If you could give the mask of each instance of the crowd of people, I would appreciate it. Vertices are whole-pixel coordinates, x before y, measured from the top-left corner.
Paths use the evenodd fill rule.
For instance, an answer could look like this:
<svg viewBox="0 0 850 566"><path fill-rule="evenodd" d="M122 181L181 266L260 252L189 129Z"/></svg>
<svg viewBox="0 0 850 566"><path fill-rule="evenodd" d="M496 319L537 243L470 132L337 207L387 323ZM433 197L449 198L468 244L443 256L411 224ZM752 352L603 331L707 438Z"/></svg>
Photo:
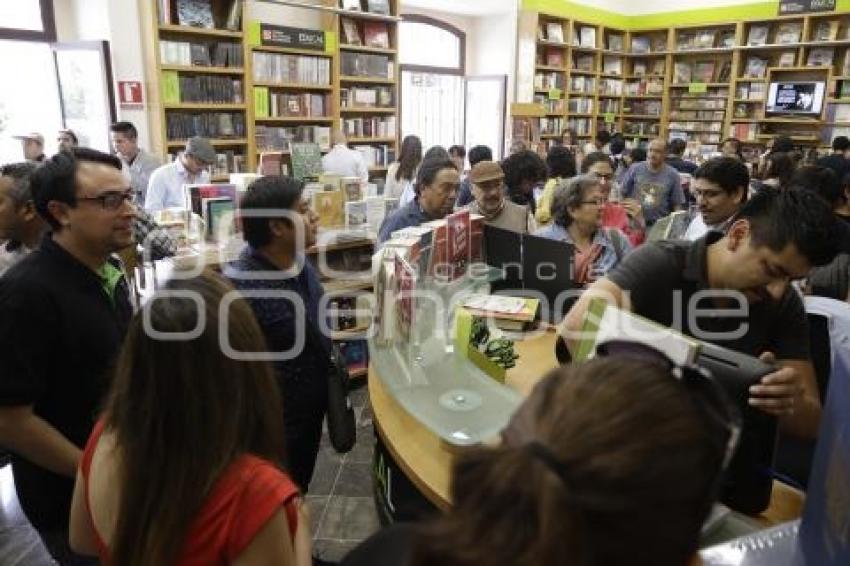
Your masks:
<svg viewBox="0 0 850 566"><path fill-rule="evenodd" d="M82 147L72 131L59 132L60 152L45 158L43 137L33 133L22 139L25 161L0 167L0 339L7 347L0 361L0 447L10 452L18 498L51 555L61 564L308 564L312 562L306 496L315 467L326 409L331 340L323 332L323 285L304 253L316 240L317 218L305 199L302 181L272 175L255 180L240 201L245 248L223 271L169 282L148 310L135 310L116 252L140 244L154 244L160 257L174 254L174 245L150 215L183 204L182 184L208 181L215 153L208 140L193 137L172 163L163 164L139 147L134 125L121 121L112 126L113 155ZM501 162L486 146L424 149L418 136L407 136L387 174L383 194L400 200L400 207L384 220L377 237L380 245L397 231L467 208L492 226L572 243L575 281L586 289L559 329L568 348L592 298L603 295L647 318L670 327L674 311L704 289L738 290L749 303L747 332L721 344L775 363L777 368L750 392L750 405L777 417L788 434L809 439L816 437L821 405L810 357L801 293L810 292L848 301L847 226L850 221L850 139L835 138L832 154L812 163L780 137L753 168L742 161L740 141L725 140L721 155L698 164L686 160L681 140L651 140L645 153L604 131L583 148L569 130L544 158L517 143ZM458 457L453 473L453 510L425 525L384 530L350 554L345 564L645 564L685 566L696 554L701 526L715 496L729 430L704 423L688 394L663 365L616 355L587 364L561 367L543 378L495 443ZM340 133L322 165L327 171L362 176L361 164ZM272 360L227 356L219 345L226 341L236 352L295 351L294 357ZM692 321L720 333L736 319ZM280 292L300 297L303 309L279 298ZM229 303L228 325L220 324L220 305ZM201 311L189 296L203 297Z"/></svg>

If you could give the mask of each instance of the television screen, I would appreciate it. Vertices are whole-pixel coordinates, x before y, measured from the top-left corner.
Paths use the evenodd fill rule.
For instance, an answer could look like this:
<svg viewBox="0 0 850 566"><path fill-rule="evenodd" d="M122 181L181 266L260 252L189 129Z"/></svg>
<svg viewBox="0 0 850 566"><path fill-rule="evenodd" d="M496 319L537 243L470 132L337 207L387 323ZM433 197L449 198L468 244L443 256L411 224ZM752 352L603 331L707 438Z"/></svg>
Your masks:
<svg viewBox="0 0 850 566"><path fill-rule="evenodd" d="M822 110L824 98L825 82L771 82L769 88L766 109L768 114L820 115Z"/></svg>

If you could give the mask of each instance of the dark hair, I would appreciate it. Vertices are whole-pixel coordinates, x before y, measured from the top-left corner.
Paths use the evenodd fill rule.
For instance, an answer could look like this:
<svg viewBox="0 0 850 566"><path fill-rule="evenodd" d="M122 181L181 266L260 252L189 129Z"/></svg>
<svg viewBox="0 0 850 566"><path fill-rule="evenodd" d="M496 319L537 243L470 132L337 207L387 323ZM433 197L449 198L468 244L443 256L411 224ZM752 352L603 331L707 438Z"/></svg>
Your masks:
<svg viewBox="0 0 850 566"><path fill-rule="evenodd" d="M471 167L482 161L492 161L493 157L491 149L487 146L483 145L476 145L471 148L468 154L468 160Z"/></svg>
<svg viewBox="0 0 850 566"><path fill-rule="evenodd" d="M551 178L569 178L576 175L575 155L570 150L563 146L559 146L555 145L550 148L547 154L546 161L546 165L548 169L548 176Z"/></svg>
<svg viewBox="0 0 850 566"><path fill-rule="evenodd" d="M110 126L110 131L114 133L120 133L132 139L137 139L138 135L137 129L131 122L127 121L120 121L115 123Z"/></svg>
<svg viewBox="0 0 850 566"><path fill-rule="evenodd" d="M728 137L721 141L720 147L728 143L733 144L735 148L734 150L736 154L739 158L743 160L742 149L742 142L738 138L732 137Z"/></svg>
<svg viewBox="0 0 850 566"><path fill-rule="evenodd" d="M439 158L450 159L450 156L446 149L438 145L430 147L423 156L423 160L428 159Z"/></svg>
<svg viewBox="0 0 850 566"><path fill-rule="evenodd" d="M813 191L827 202L833 208L840 205L844 198L844 191L841 181L833 170L829 168L815 165L808 165L801 167L792 175L788 184L790 187L807 189Z"/></svg>
<svg viewBox="0 0 850 566"><path fill-rule="evenodd" d="M742 202L747 200L750 180L749 173L746 167L740 160L729 157L717 157L704 162L694 173L694 179L705 179L717 185L725 192L730 195L734 194L740 189L742 192Z"/></svg>
<svg viewBox="0 0 850 566"><path fill-rule="evenodd" d="M534 152L527 150L523 150L510 155L502 161L501 165L505 175L505 183L508 188L509 192L514 192L519 191L521 183L526 180L536 183L546 179L546 166L540 156Z"/></svg>
<svg viewBox="0 0 850 566"><path fill-rule="evenodd" d="M771 153L778 153L782 152L789 153L794 151L794 144L792 139L789 136L781 135L774 138L773 144L771 148Z"/></svg>
<svg viewBox="0 0 850 566"><path fill-rule="evenodd" d="M12 188L10 194L18 207L33 200L31 186L31 179L32 175L37 168L36 164L29 162L20 162L3 165L0 169L0 177L9 177L12 181Z"/></svg>
<svg viewBox="0 0 850 566"><path fill-rule="evenodd" d="M570 139L571 145L577 144L578 142L577 131L573 128L569 128L562 130L560 138L561 143L563 143L563 139L565 135L569 135Z"/></svg>
<svg viewBox="0 0 850 566"><path fill-rule="evenodd" d="M602 129L597 132L595 138L596 142L604 145L610 142L611 138L611 134L608 130Z"/></svg>
<svg viewBox="0 0 850 566"><path fill-rule="evenodd" d="M764 187L745 203L738 215L738 219L745 219L749 221L753 245L765 245L771 250L778 253L782 252L789 244L793 244L812 266L824 265L832 261L838 250L837 245L841 239L838 225L831 208L823 199L810 190L778 190L771 187Z"/></svg>
<svg viewBox="0 0 850 566"><path fill-rule="evenodd" d="M599 162L607 162L611 167L613 172L614 166L613 161L609 155L604 152L598 151L590 153L583 158L581 165L581 173L583 174L588 172L593 165Z"/></svg>
<svg viewBox="0 0 850 566"><path fill-rule="evenodd" d="M266 352L265 338L248 303L239 297L227 307L227 325L219 317L219 308L225 296L235 291L224 279L208 270L196 278L169 280L166 291L189 293L202 299L199 303L186 296L155 297L132 319L117 365L105 412L105 429L114 432L122 466L119 473L120 499L111 553L114 564L174 564L198 512L226 468L243 454L253 454L280 466L284 463L283 415L278 388L271 365L265 361L247 361L225 354L219 343L226 338L237 352ZM192 332L202 314L206 322L195 339L161 340L148 334L144 320L149 320L150 327L165 333Z"/></svg>
<svg viewBox="0 0 850 566"><path fill-rule="evenodd" d="M624 151L626 146L626 142L624 138L618 134L614 135L609 143L609 147L611 155L620 155Z"/></svg>
<svg viewBox="0 0 850 566"><path fill-rule="evenodd" d="M637 147L628 150L628 154L631 158L633 163L637 163L646 161L647 157L647 152L645 148Z"/></svg>
<svg viewBox="0 0 850 566"><path fill-rule="evenodd" d="M290 177L276 176L266 176L253 181L248 187L240 202L240 211L287 210L294 210L300 199L303 192L304 182ZM272 241L272 234L269 224L271 220L279 218L285 222L289 219L274 215L268 217L241 215L241 220L245 239L253 248L259 248L268 244Z"/></svg>
<svg viewBox="0 0 850 566"><path fill-rule="evenodd" d="M850 139L846 136L838 136L832 140L832 149L836 151L845 151L850 149Z"/></svg>
<svg viewBox="0 0 850 566"><path fill-rule="evenodd" d="M48 210L48 202L53 201L62 202L72 207L77 205L76 192L77 188L76 175L79 163L86 162L105 164L121 171L121 162L117 157L89 148L73 147L67 151L58 153L41 164L34 172L31 177L31 189L36 209L40 216L55 230L60 230L61 226Z"/></svg>
<svg viewBox="0 0 850 566"><path fill-rule="evenodd" d="M72 139L73 143L75 146L79 144L79 141L77 136L73 130L69 129L62 129L58 132L62 134L66 134Z"/></svg>
<svg viewBox="0 0 850 566"><path fill-rule="evenodd" d="M590 175L581 175L561 182L555 187L550 208L553 222L566 228L572 224L573 220L571 209L575 209L580 207L590 191L600 185L599 180L596 176Z"/></svg>
<svg viewBox="0 0 850 566"><path fill-rule="evenodd" d="M669 141L667 145L667 151L671 154L679 156L683 154L685 150L687 145L685 141L681 139L677 138Z"/></svg>
<svg viewBox="0 0 850 566"><path fill-rule="evenodd" d="M439 156L430 158L426 156L423 160L418 170L414 188L417 196L421 193L422 187L431 185L440 171L444 169L451 169L457 171L457 167L447 155L445 158Z"/></svg>
<svg viewBox="0 0 850 566"><path fill-rule="evenodd" d="M728 432L705 417L695 404L702 402L661 366L643 361L597 358L584 364L560 367L548 373L510 420L501 445L473 447L457 455L452 471L450 511L422 527L414 549L413 565L494 566L576 564L582 565L683 566L698 552L702 523L708 514L722 466Z"/></svg>
<svg viewBox="0 0 850 566"><path fill-rule="evenodd" d="M787 186L796 169L795 160L791 154L783 152L771 153L765 158L766 164L762 177L763 180L774 178L778 179L781 187Z"/></svg>
<svg viewBox="0 0 850 566"><path fill-rule="evenodd" d="M457 157L466 158L466 151L463 145L453 145L448 148L448 152L451 157Z"/></svg>
<svg viewBox="0 0 850 566"><path fill-rule="evenodd" d="M414 177L416 169L419 165L422 159L422 146L420 138L414 135L407 135L402 142L399 158L399 166L395 175L397 181L404 179L410 180Z"/></svg>

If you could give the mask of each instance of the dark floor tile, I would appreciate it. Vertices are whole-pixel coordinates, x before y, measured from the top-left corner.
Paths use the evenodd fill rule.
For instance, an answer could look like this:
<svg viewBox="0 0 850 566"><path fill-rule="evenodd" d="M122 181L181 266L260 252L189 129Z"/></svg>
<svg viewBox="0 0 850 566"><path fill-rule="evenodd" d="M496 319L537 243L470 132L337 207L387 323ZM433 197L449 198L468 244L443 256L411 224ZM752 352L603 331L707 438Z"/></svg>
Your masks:
<svg viewBox="0 0 850 566"><path fill-rule="evenodd" d="M327 539L317 539L313 541L313 556L327 561L338 562L342 560L345 556L349 552L359 544L359 541L346 541Z"/></svg>
<svg viewBox="0 0 850 566"><path fill-rule="evenodd" d="M329 539L349 541L360 541L370 536L380 528L379 521L372 497L355 497L333 496L329 500L319 532L318 539Z"/></svg>
<svg viewBox="0 0 850 566"><path fill-rule="evenodd" d="M371 497L373 490L372 467L370 463L348 462L347 460L343 465L333 492L333 496L362 497Z"/></svg>
<svg viewBox="0 0 850 566"><path fill-rule="evenodd" d="M309 488L309 495L322 496L331 495L335 483L342 465L342 461L341 457L331 456L320 452L313 473Z"/></svg>
<svg viewBox="0 0 850 566"><path fill-rule="evenodd" d="M357 441L353 449L347 456L345 460L346 464L353 463L371 463L376 440L375 437L374 428L370 425L362 425L357 427Z"/></svg>
<svg viewBox="0 0 850 566"><path fill-rule="evenodd" d="M328 496L321 496L307 495L306 500L307 508L310 515L311 529L311 535L314 539L318 535L320 524L322 519L330 497Z"/></svg>

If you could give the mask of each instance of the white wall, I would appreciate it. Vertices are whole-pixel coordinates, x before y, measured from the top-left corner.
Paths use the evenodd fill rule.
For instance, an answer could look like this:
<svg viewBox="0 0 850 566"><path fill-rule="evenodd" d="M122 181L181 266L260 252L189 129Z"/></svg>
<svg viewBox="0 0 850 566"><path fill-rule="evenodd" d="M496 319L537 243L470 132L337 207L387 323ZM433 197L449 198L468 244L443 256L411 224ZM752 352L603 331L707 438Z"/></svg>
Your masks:
<svg viewBox="0 0 850 566"><path fill-rule="evenodd" d="M757 3L764 0L677 0L673 3L668 0L570 0L571 2L599 9L608 10L626 15L642 15L658 13L730 6Z"/></svg>

